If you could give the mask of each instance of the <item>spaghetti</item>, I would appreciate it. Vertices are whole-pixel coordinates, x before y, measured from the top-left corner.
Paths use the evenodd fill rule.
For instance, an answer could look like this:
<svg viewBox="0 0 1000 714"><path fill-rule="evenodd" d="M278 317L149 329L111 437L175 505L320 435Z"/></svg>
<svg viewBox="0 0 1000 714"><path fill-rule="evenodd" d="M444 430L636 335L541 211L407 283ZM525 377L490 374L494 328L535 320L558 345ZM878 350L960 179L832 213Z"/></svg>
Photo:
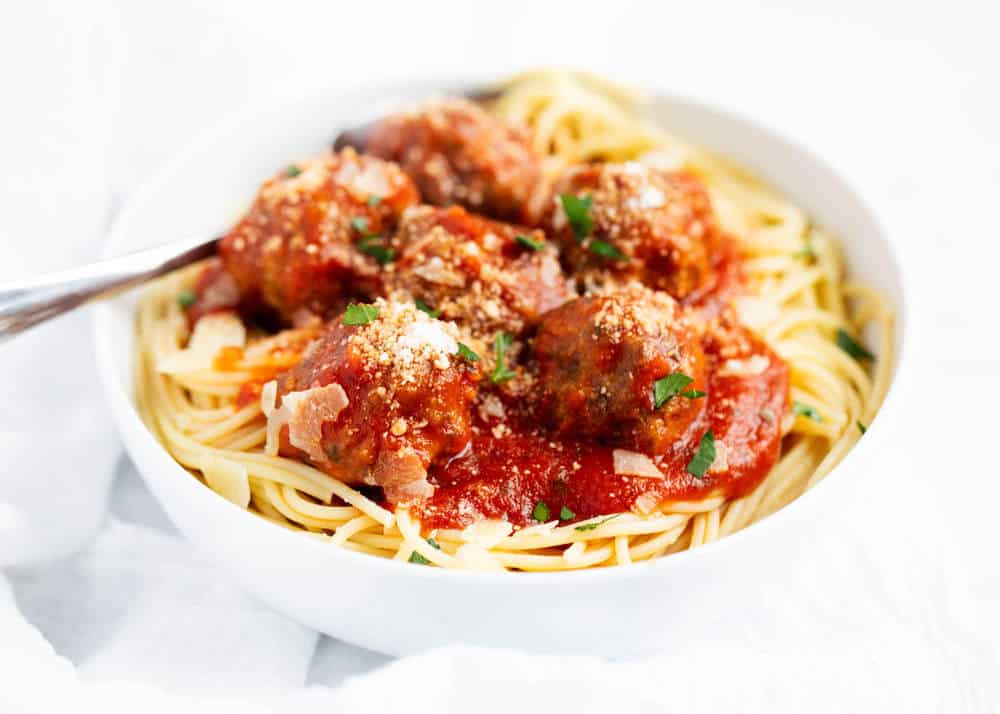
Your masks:
<svg viewBox="0 0 1000 714"><path fill-rule="evenodd" d="M191 329L187 304L205 268L198 265L173 274L153 285L140 301L137 320L136 402L144 421L177 461L225 498L278 524L357 552L446 568L533 571L569 570L638 562L717 540L775 512L826 476L863 433L887 392L892 360L893 313L883 298L872 289L845 281L835 240L811 223L801 210L731 163L643 121L635 110L640 98L595 78L570 72L546 71L526 73L507 82L488 111L510 123L530 126L534 150L544 156L547 175L581 162L638 161L657 167L688 170L705 184L721 228L738 243L747 288L733 300L741 322L752 330L787 364L791 407L784 425L780 457L759 484L734 498L712 493L689 500L674 499L645 513L625 509L584 518L557 518L546 509L526 524L483 518L464 527L427 527L427 511L406 502L393 508L365 489L356 488L299 459L275 455L259 390L298 361L319 330L315 325L269 334L248 327L232 313L207 313ZM877 335L876 360L853 338L871 325Z"/></svg>

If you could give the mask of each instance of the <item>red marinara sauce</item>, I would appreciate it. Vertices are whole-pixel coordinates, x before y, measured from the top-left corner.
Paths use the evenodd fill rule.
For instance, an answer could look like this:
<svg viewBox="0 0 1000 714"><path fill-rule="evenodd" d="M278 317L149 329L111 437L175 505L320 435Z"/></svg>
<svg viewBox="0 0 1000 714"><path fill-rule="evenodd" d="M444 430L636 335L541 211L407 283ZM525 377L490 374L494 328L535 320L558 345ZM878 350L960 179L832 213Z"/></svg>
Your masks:
<svg viewBox="0 0 1000 714"><path fill-rule="evenodd" d="M623 512L647 513L672 502L704 499L718 494L731 499L745 495L761 482L780 456L783 418L788 400L788 367L759 339L740 326L709 331L703 341L709 366L707 405L700 418L665 453L653 458L665 478L659 479L614 473L613 447L590 442L554 439L527 419L511 422L510 432L480 420L466 452L431 471L430 480L437 488L430 500L412 507L426 528L462 528L482 518L503 519L521 526L536 522L533 513L538 502L544 502L552 520L559 519L564 508L573 514L566 523ZM686 471L706 431L713 431L717 452L716 463L724 466L699 478Z"/></svg>

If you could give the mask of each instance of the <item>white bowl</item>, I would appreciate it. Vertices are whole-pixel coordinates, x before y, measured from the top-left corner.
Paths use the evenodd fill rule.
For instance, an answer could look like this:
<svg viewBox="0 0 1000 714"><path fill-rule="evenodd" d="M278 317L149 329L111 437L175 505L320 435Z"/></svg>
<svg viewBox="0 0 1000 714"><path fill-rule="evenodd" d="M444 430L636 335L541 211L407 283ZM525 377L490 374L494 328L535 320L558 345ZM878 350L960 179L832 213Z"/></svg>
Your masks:
<svg viewBox="0 0 1000 714"><path fill-rule="evenodd" d="M389 654L405 654L453 642L518 648L523 650L628 656L653 652L686 640L739 603L739 589L779 575L805 550L818 529L833 528L876 451L886 445L882 423L895 417L894 386L865 437L822 483L775 515L714 544L642 564L579 572L530 574L454 572L390 561L348 551L289 531L232 505L186 473L143 426L131 399L134 293L100 305L94 318L100 370L119 431L143 478L178 528L254 595L290 617L340 639ZM294 159L327 148L338 129L363 122L403 103L456 87L438 82L321 93L234 116L190 144L137 191L114 225L107 250L109 256L192 236L208 236L220 233L248 202L260 181ZM818 158L752 122L679 98L662 96L655 109L673 131L739 161L794 199L819 223L840 237L851 276L883 291L897 310L895 380L898 384L908 318L901 271L890 242L865 202Z"/></svg>

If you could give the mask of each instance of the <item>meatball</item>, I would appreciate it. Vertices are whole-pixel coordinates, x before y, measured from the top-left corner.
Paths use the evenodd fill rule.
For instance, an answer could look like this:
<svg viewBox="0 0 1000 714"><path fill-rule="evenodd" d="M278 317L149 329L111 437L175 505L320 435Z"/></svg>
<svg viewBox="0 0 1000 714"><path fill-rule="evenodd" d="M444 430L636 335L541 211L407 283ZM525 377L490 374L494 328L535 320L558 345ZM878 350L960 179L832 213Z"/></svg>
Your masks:
<svg viewBox="0 0 1000 714"><path fill-rule="evenodd" d="M377 123L368 138L365 150L379 157L397 162L413 178L427 202L443 206L458 203L478 212L507 220L519 220L541 174L541 158L533 151L528 131L510 125L488 114L474 103L461 99L444 99L429 102L410 111L391 116Z"/></svg>
<svg viewBox="0 0 1000 714"><path fill-rule="evenodd" d="M380 263L389 257L382 237L394 230L403 209L418 202L418 194L411 180L395 165L348 150L297 162L263 184L250 210L220 243L219 252L227 272L235 280L243 301L256 301L275 312L283 322L297 324L341 310L350 294L371 295L376 289Z"/></svg>
<svg viewBox="0 0 1000 714"><path fill-rule="evenodd" d="M704 290L712 277L712 252L718 231L708 195L702 184L694 176L651 168L635 162L620 164L599 164L574 167L557 180L549 223L551 234L562 244L564 259L573 271L590 283L609 284L634 278L653 289L666 291L675 298L682 299ZM569 215L563 206L571 201Z"/></svg>
<svg viewBox="0 0 1000 714"><path fill-rule="evenodd" d="M380 486L389 502L426 498L434 492L427 480L428 467L453 456L465 447L471 435L471 409L480 375L479 366L459 353L458 330L453 324L431 318L411 305L378 300L373 306L352 305L341 319L331 322L322 336L310 346L301 362L262 391L262 406L268 418L268 451L305 459L346 484ZM344 324L358 321L371 318L367 324Z"/></svg>
<svg viewBox="0 0 1000 714"><path fill-rule="evenodd" d="M437 208L423 206L406 211L393 244L398 251L398 259L384 271L385 291L402 299L420 300L432 309L440 310L442 318L456 321L479 339L488 341L501 331L516 336L538 323L541 315L574 297L572 285L562 271L555 246L546 240L542 232L482 218L459 207Z"/></svg>
<svg viewBox="0 0 1000 714"><path fill-rule="evenodd" d="M699 396L706 382L706 362L699 335L670 296L635 284L602 294L579 298L545 315L533 343L538 365L539 410L541 419L558 435L595 440L649 454L662 454L698 417L707 401ZM685 376L670 378L676 389L655 388L657 381L675 374Z"/></svg>

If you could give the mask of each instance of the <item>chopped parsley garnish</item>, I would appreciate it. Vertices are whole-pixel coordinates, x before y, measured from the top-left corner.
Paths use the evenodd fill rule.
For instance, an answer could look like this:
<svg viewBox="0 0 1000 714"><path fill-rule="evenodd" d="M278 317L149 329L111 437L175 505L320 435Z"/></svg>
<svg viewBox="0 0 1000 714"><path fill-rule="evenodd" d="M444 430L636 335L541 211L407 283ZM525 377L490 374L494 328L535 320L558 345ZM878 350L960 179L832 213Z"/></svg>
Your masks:
<svg viewBox="0 0 1000 714"><path fill-rule="evenodd" d="M836 343L839 347L856 360L874 360L876 356L851 337L850 333L839 327L836 334Z"/></svg>
<svg viewBox="0 0 1000 714"><path fill-rule="evenodd" d="M376 236L368 236L361 239L356 245L357 249L362 253L373 257L380 265L384 265L392 261L395 257L395 250L380 243L380 237Z"/></svg>
<svg viewBox="0 0 1000 714"><path fill-rule="evenodd" d="M699 479L703 478L705 474L714 462L716 458L716 450L714 434L712 430L708 430L701 438L698 450L696 454L688 464L686 468L686 472Z"/></svg>
<svg viewBox="0 0 1000 714"><path fill-rule="evenodd" d="M862 436L863 435L867 432L867 427L861 422L856 420L856 424Z"/></svg>
<svg viewBox="0 0 1000 714"><path fill-rule="evenodd" d="M371 207L378 206L382 199L382 196L375 194L371 194L367 200L367 204Z"/></svg>
<svg viewBox="0 0 1000 714"><path fill-rule="evenodd" d="M677 395L693 399L705 396L705 392L698 390L681 391L694 380L690 377L678 371L655 381L653 391L655 409L659 409Z"/></svg>
<svg viewBox="0 0 1000 714"><path fill-rule="evenodd" d="M535 520L541 522L545 522L549 520L550 514L550 510L547 504L543 501L538 501L533 510L532 515Z"/></svg>
<svg viewBox="0 0 1000 714"><path fill-rule="evenodd" d="M515 372L507 368L504 363L504 357L505 353L512 343L512 335L501 331L494 339L494 349L496 365L491 376L491 380L495 385L508 380L515 376Z"/></svg>
<svg viewBox="0 0 1000 714"><path fill-rule="evenodd" d="M533 239L527 235L519 234L514 237L516 241L523 246L534 251L539 251L544 247L544 243Z"/></svg>
<svg viewBox="0 0 1000 714"><path fill-rule="evenodd" d="M190 308L197 301L197 294L192 290L182 290L177 297L177 301L181 308L186 309Z"/></svg>
<svg viewBox="0 0 1000 714"><path fill-rule="evenodd" d="M612 244L602 240L595 239L590 242L589 246L589 250L593 253L603 258L611 260L628 260L627 256Z"/></svg>
<svg viewBox="0 0 1000 714"><path fill-rule="evenodd" d="M303 172L300 168L293 164L287 167L284 172L285 176L292 178L299 176Z"/></svg>
<svg viewBox="0 0 1000 714"><path fill-rule="evenodd" d="M357 216L351 219L351 227L363 236L356 245L358 251L374 258L380 265L384 265L392 261L395 257L395 250L382 244L382 236L369 233L369 219L364 216Z"/></svg>
<svg viewBox="0 0 1000 714"><path fill-rule="evenodd" d="M361 304L350 304L347 307L342 319L342 324L350 326L356 326L365 325L371 322L377 318L379 313L377 307L373 305Z"/></svg>
<svg viewBox="0 0 1000 714"><path fill-rule="evenodd" d="M584 532L594 530L598 527L617 517L620 514L614 514L598 521L595 521L575 526L574 530Z"/></svg>
<svg viewBox="0 0 1000 714"><path fill-rule="evenodd" d="M796 401L793 404L792 411L795 415L805 417L817 423L823 423L823 418L817 409L809 405Z"/></svg>
<svg viewBox="0 0 1000 714"><path fill-rule="evenodd" d="M438 318L441 314L441 310L433 308L421 299L417 298L415 301L415 305L417 309L427 314L432 318Z"/></svg>
<svg viewBox="0 0 1000 714"><path fill-rule="evenodd" d="M423 565L427 565L431 562L417 551L413 551L409 558L409 562ZM427 542L435 549L440 550L441 548L439 544L432 538L426 538Z"/></svg>
<svg viewBox="0 0 1000 714"><path fill-rule="evenodd" d="M810 262L816 259L817 255L810 239L808 237L803 247L791 254L792 257L798 259L803 259Z"/></svg>
<svg viewBox="0 0 1000 714"><path fill-rule="evenodd" d="M589 194L582 197L566 194L560 194L559 197L562 207L573 230L576 240L580 242L590 235L593 226L590 211L592 204L592 198Z"/></svg>
<svg viewBox="0 0 1000 714"><path fill-rule="evenodd" d="M476 353L463 343L459 342L458 345L458 355L470 362L478 362L480 358L478 354Z"/></svg>
<svg viewBox="0 0 1000 714"><path fill-rule="evenodd" d="M576 514L566 506L562 506L560 510L560 520L571 520L575 518Z"/></svg>

